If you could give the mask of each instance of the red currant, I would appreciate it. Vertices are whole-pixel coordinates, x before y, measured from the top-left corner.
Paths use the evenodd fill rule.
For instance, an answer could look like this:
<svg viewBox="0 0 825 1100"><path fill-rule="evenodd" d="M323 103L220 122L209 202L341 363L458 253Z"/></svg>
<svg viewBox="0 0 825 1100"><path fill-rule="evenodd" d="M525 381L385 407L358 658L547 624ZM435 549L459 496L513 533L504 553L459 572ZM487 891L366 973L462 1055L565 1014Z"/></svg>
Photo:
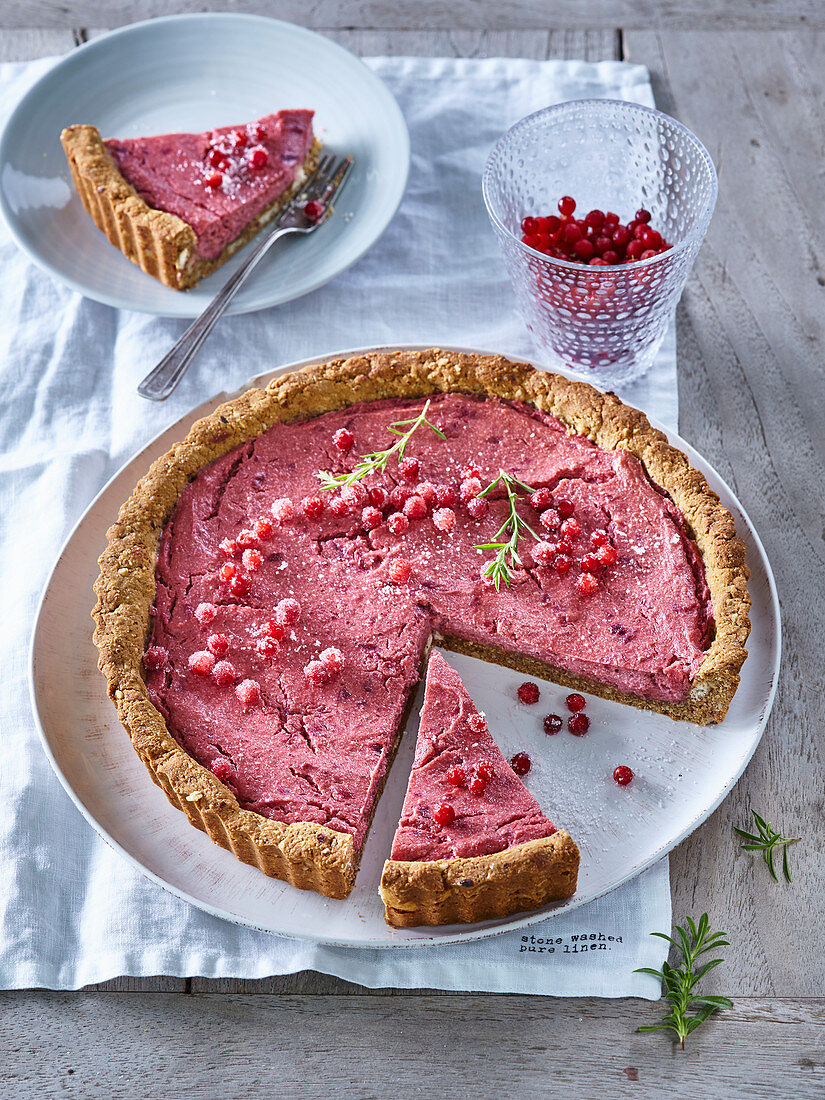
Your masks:
<svg viewBox="0 0 825 1100"><path fill-rule="evenodd" d="M517 693L518 698L523 704L530 705L534 704L539 700L540 694L538 686L532 682L525 682L519 686Z"/></svg>
<svg viewBox="0 0 825 1100"><path fill-rule="evenodd" d="M362 526L365 531L370 531L379 527L383 519L382 514L378 509L372 506L368 506L363 509L361 519Z"/></svg>
<svg viewBox="0 0 825 1100"><path fill-rule="evenodd" d="M390 515L387 520L387 526L391 533L395 535L403 535L409 528L409 520L406 515L400 512L395 512Z"/></svg>
<svg viewBox="0 0 825 1100"><path fill-rule="evenodd" d="M303 498L300 504L301 512L308 518L317 518L322 515L324 508L324 501L322 497L318 495L312 495Z"/></svg>
<svg viewBox="0 0 825 1100"><path fill-rule="evenodd" d="M447 771L446 776L448 783L454 786L461 787L466 784L467 776L464 768L459 765L452 765Z"/></svg>
<svg viewBox="0 0 825 1100"><path fill-rule="evenodd" d="M445 825L451 824L455 819L455 811L452 805L446 802L442 802L433 812L433 818L438 824Z"/></svg>
<svg viewBox="0 0 825 1100"><path fill-rule="evenodd" d="M591 595L595 593L598 587L598 582L595 576L591 573L583 572L576 579L575 584L578 591L585 595Z"/></svg>
<svg viewBox="0 0 825 1100"><path fill-rule="evenodd" d="M243 597L248 593L250 585L248 577L241 575L234 575L229 582L229 590L232 595L238 597Z"/></svg>
<svg viewBox="0 0 825 1100"><path fill-rule="evenodd" d="M409 580L411 575L412 569L411 563L403 559L396 559L390 566L388 570L388 579L391 584L398 585L406 584Z"/></svg>
<svg viewBox="0 0 825 1100"><path fill-rule="evenodd" d="M567 724L569 732L577 736L581 736L587 732L589 728L589 718L583 713L575 713L568 719Z"/></svg>
<svg viewBox="0 0 825 1100"><path fill-rule="evenodd" d="M566 574L569 570L572 564L571 560L566 554L558 553L553 560L552 564L554 571L561 575Z"/></svg>
<svg viewBox="0 0 825 1100"><path fill-rule="evenodd" d="M547 735L555 735L562 729L563 721L559 715L553 713L548 715L544 719L544 730Z"/></svg>
<svg viewBox="0 0 825 1100"><path fill-rule="evenodd" d="M628 766L620 765L615 768L613 774L613 778L618 785L625 786L630 784L634 777L634 773Z"/></svg>
<svg viewBox="0 0 825 1100"><path fill-rule="evenodd" d="M291 598L287 598L280 601L275 608L277 622L285 626L292 625L299 621L301 614L301 606L297 599Z"/></svg>
<svg viewBox="0 0 825 1100"><path fill-rule="evenodd" d="M586 705L586 701L585 697L578 693L571 693L566 698L566 704L571 713L577 713L585 709Z"/></svg>
<svg viewBox="0 0 825 1100"><path fill-rule="evenodd" d="M226 686L234 681L237 675L234 667L229 661L221 660L216 663L212 670L212 677L215 683L219 686Z"/></svg>
<svg viewBox="0 0 825 1100"><path fill-rule="evenodd" d="M417 495L412 495L405 503L403 507L403 513L410 519L421 519L425 517L428 511L426 503L423 498Z"/></svg>
<svg viewBox="0 0 825 1100"><path fill-rule="evenodd" d="M549 508L542 512L539 518L540 524L548 530L555 530L559 528L560 520L560 515L557 509Z"/></svg>
<svg viewBox="0 0 825 1100"><path fill-rule="evenodd" d="M475 774L486 783L492 779L495 773L494 765L491 761L485 758L478 761L475 767Z"/></svg>
<svg viewBox="0 0 825 1100"><path fill-rule="evenodd" d="M528 754L521 752L514 755L511 760L510 764L514 772L519 776L524 776L530 771L531 765L531 760Z"/></svg>
<svg viewBox="0 0 825 1100"><path fill-rule="evenodd" d="M571 196L563 196L558 203L558 208L561 214L567 217L573 214L576 208L576 202Z"/></svg>
<svg viewBox="0 0 825 1100"><path fill-rule="evenodd" d="M399 464L399 471L403 479L408 482L417 481L419 476L420 468L418 460L408 457L402 460Z"/></svg>

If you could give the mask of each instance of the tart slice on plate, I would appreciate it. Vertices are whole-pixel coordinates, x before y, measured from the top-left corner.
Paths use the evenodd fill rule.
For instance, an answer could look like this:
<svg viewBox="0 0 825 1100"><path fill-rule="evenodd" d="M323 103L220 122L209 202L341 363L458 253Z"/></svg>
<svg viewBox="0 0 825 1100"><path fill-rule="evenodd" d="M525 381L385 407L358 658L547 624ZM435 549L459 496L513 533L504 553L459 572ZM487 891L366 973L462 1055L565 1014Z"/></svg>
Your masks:
<svg viewBox="0 0 825 1100"><path fill-rule="evenodd" d="M395 926L436 925L499 918L574 895L580 854L572 838L550 821L502 755L456 671L435 651L430 657L414 763L390 859L385 862L380 888L388 923Z"/></svg>
<svg viewBox="0 0 825 1100"><path fill-rule="evenodd" d="M188 289L215 270L258 233L296 193L317 162L320 146L313 134L312 110L283 110L244 125L225 127L201 133L176 133L147 137L104 140L94 125L74 125L62 131L61 140L80 199L97 226L126 257L166 285L179 290Z"/></svg>

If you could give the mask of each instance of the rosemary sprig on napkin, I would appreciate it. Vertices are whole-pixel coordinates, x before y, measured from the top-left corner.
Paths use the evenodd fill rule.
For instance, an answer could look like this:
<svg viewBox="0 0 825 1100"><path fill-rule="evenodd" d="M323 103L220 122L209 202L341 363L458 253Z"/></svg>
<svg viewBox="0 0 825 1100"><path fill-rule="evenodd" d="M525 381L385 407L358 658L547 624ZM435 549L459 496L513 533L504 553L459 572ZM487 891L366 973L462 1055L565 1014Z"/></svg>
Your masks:
<svg viewBox="0 0 825 1100"><path fill-rule="evenodd" d="M791 883L791 878L788 862L788 846L801 838L785 838L754 810L751 811L758 830L758 834L750 833L734 826L734 831L747 842L740 845L743 850L761 851L772 878L778 882L778 878L774 865L774 849L782 847L782 868L785 879Z"/></svg>
<svg viewBox="0 0 825 1100"><path fill-rule="evenodd" d="M637 1027L639 1032L669 1030L675 1033L684 1050L686 1038L720 1007L732 1007L732 1001L728 997L695 993L695 986L708 971L722 963L721 957L696 965L701 956L729 945L722 932L710 932L708 914L704 913L697 923L690 917L686 918L687 928L675 925L676 938L657 931L651 934L666 940L681 953L681 961L674 967L665 962L660 972L647 967L636 970L658 978L664 983L666 999L670 1002L671 1010L659 1024Z"/></svg>
<svg viewBox="0 0 825 1100"><path fill-rule="evenodd" d="M406 447L415 431L423 425L430 428L440 438L445 439L444 433L428 420L426 415L431 402L428 398L421 412L417 417L395 422L389 425L388 430L400 437L392 446L385 450L373 452L362 456L360 460L350 472L337 475L322 470L316 475L320 481L322 489L329 490L352 485L370 474L383 472L392 456L396 455L399 463L403 460Z"/></svg>

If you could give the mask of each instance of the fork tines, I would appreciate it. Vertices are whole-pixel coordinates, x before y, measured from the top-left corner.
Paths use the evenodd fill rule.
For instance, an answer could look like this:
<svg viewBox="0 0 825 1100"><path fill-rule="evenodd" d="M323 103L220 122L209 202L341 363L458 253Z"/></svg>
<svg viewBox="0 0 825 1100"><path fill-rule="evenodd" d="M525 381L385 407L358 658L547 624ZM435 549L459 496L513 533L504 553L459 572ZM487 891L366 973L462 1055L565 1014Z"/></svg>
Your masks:
<svg viewBox="0 0 825 1100"><path fill-rule="evenodd" d="M302 206L309 201L320 201L325 204L341 187L350 173L354 159L348 155L337 159L334 155L325 154L319 162L315 170L306 182L304 188L290 203L289 207Z"/></svg>

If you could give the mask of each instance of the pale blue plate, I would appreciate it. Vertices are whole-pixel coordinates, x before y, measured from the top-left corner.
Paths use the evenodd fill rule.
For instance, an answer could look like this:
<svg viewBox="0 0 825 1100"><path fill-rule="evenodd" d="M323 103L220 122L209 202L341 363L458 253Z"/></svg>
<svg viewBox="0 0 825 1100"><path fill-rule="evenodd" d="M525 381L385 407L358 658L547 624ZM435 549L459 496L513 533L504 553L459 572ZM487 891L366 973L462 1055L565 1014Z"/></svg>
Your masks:
<svg viewBox="0 0 825 1100"><path fill-rule="evenodd" d="M356 262L376 241L395 214L406 187L410 155L409 136L401 111L387 87L356 57L328 39L295 25L258 16L208 13L156 19L119 29L70 53L36 83L17 105L0 137L0 207L18 244L47 272L80 293L112 306L168 316L197 316L243 259L244 251L191 291L181 292L164 287L121 255L94 225L75 194L59 140L61 129L73 123L93 123L106 136L126 137L174 131L199 131L248 121L282 108L314 108L316 133L330 150L355 156L355 170L331 220L314 236L277 247L238 295L229 312L249 312L288 301L316 289Z"/></svg>

